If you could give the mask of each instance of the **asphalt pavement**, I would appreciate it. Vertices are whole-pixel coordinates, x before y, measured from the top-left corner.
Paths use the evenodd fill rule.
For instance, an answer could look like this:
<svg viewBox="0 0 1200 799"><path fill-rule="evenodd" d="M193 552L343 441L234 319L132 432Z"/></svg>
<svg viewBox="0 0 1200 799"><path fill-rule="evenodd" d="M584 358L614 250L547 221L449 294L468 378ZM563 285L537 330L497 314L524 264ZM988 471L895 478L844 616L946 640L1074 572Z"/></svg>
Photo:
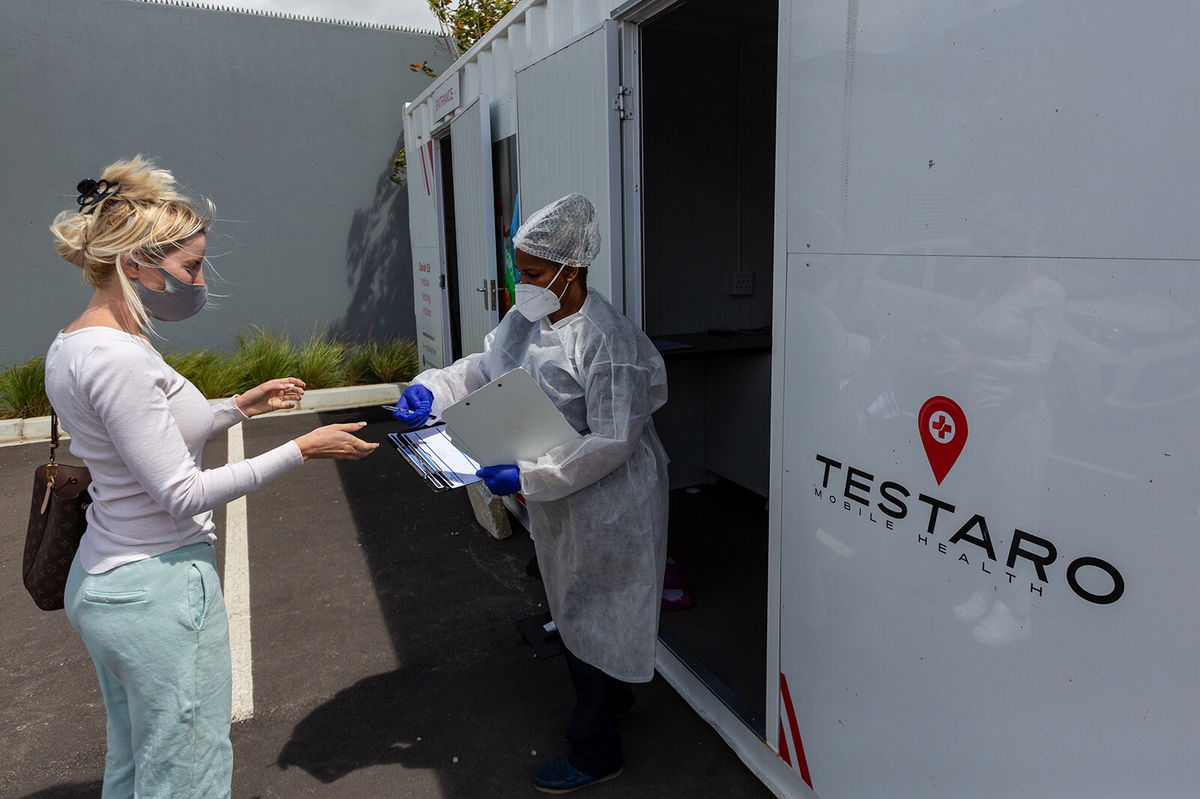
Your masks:
<svg viewBox="0 0 1200 799"><path fill-rule="evenodd" d="M254 715L232 727L235 764L233 795L250 799L316 797L445 797L451 799L539 796L528 781L537 766L568 751L561 734L574 698L563 658L538 659L521 639L514 622L546 610L542 585L525 571L534 547L522 530L506 541L493 541L476 523L463 491L434 494L386 444L361 462L311 461L250 497L247 508ZM0 448L0 544L7 555L0 565L0 798L99 797L104 755L104 711L91 661L62 613L38 611L20 584L20 563L34 467L45 459L44 443ZM582 791L587 797L766 797L770 795L717 736L660 677L636 688L637 706L623 724L627 770L618 780ZM259 419L243 425L246 455L253 456L320 424L365 419L364 438L379 441L400 427L381 410L363 410ZM221 435L206 450L205 466L225 463L226 441Z"/></svg>

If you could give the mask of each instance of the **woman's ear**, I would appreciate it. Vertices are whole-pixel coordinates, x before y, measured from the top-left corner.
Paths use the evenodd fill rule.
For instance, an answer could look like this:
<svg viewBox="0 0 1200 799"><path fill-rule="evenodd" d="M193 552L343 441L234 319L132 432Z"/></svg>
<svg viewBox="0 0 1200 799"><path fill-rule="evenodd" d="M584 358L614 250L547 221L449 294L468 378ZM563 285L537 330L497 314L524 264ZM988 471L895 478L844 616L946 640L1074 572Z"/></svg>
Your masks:
<svg viewBox="0 0 1200 799"><path fill-rule="evenodd" d="M121 253L117 255L116 263L118 268L122 269L126 277L131 280L139 279L140 269L135 260L130 257L130 253Z"/></svg>

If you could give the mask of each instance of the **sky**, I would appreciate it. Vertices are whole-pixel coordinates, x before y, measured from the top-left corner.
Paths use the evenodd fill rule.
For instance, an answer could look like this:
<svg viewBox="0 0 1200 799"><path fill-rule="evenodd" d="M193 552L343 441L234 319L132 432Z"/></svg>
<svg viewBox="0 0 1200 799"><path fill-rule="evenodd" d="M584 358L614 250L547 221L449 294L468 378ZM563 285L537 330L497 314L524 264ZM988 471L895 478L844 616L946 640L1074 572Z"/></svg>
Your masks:
<svg viewBox="0 0 1200 799"><path fill-rule="evenodd" d="M438 31L438 23L430 11L426 0L198 0L206 4L255 10L280 12L299 15L394 25L433 31Z"/></svg>

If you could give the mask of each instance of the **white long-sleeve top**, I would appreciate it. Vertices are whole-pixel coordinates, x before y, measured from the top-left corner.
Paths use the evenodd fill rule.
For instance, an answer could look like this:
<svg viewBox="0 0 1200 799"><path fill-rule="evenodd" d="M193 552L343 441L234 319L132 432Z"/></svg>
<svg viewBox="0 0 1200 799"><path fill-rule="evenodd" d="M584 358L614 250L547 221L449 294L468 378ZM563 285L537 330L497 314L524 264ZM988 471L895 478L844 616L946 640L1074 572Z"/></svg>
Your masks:
<svg viewBox="0 0 1200 799"><path fill-rule="evenodd" d="M146 340L109 327L89 327L56 336L46 356L46 390L64 428L71 434L71 454L88 465L92 478L86 530L78 554L85 571L95 574L197 542L215 542L212 509L253 491L304 461L293 440L254 458L203 471L199 465L206 440L246 419L232 398L212 406L192 384L167 364Z"/></svg>

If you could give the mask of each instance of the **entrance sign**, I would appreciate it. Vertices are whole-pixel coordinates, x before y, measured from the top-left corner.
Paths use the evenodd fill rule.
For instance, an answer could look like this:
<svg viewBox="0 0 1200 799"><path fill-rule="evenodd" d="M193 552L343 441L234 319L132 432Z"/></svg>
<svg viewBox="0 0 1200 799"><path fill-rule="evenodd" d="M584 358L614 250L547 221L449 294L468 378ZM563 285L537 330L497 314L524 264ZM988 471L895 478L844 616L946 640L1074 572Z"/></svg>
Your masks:
<svg viewBox="0 0 1200 799"><path fill-rule="evenodd" d="M448 114L461 106L461 73L456 72L439 87L433 101L433 116L435 121L443 118Z"/></svg>

